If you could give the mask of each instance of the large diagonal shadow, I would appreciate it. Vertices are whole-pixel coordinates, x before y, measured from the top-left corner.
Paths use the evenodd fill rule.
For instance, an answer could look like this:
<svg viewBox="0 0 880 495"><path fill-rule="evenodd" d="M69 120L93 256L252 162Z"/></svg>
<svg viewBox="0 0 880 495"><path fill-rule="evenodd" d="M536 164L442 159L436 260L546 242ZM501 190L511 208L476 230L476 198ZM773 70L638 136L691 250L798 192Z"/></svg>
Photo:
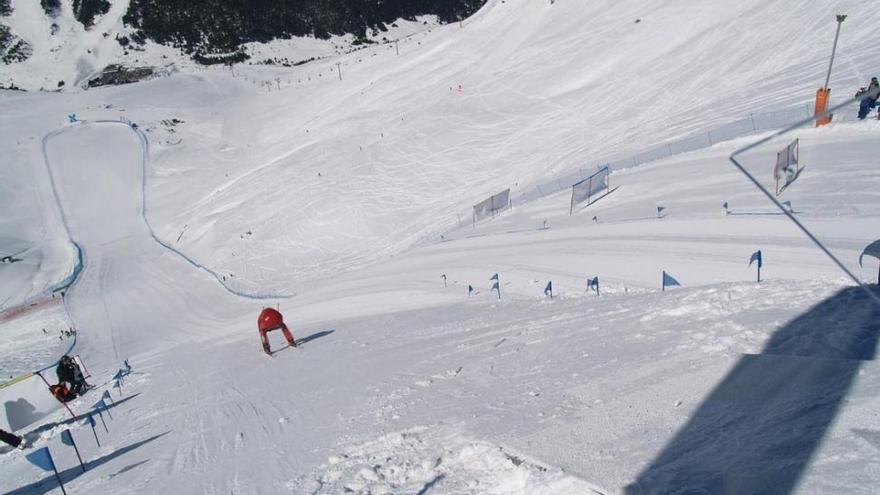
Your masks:
<svg viewBox="0 0 880 495"><path fill-rule="evenodd" d="M787 494L794 491L839 411L864 361L874 359L880 328L880 309L860 287L841 290L776 331L760 355L744 355L734 368L698 408L689 421L624 492L630 495L657 494Z"/></svg>
<svg viewBox="0 0 880 495"><path fill-rule="evenodd" d="M66 484L82 475L87 474L92 470L104 464L156 440L171 432L167 431L121 448L113 452L91 461L86 462L85 466L87 470L84 474L79 465L64 470L59 472L62 481ZM54 474L53 473L41 480L19 488L8 493L8 495L28 495L43 494L58 491L58 484L57 479ZM129 470L147 461L142 461L136 464L128 466L113 475L115 476Z"/></svg>
<svg viewBox="0 0 880 495"><path fill-rule="evenodd" d="M139 396L141 394L137 393L126 397L113 400L107 403L106 409L98 409L93 406L90 410L80 413L74 418L69 417L62 420L43 424L25 433L20 435L24 439L31 445L44 435L48 431L53 430L62 426L68 426L78 421L81 421L89 415L98 416L126 402ZM4 444L0 448L0 455L7 453L15 449Z"/></svg>

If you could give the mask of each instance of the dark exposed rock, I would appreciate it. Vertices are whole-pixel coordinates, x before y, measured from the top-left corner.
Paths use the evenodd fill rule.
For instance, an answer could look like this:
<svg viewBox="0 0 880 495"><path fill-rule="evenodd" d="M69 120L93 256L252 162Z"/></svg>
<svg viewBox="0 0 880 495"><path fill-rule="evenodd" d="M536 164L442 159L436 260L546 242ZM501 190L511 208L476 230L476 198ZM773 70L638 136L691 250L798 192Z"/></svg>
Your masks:
<svg viewBox="0 0 880 495"><path fill-rule="evenodd" d="M60 13L61 9L61 5L60 0L40 0L41 5L44 10L48 16L53 17L57 17Z"/></svg>
<svg viewBox="0 0 880 495"><path fill-rule="evenodd" d="M131 0L129 9L124 18L126 24L139 30L143 37L181 48L188 54L198 53L204 59L210 54L229 54L239 52L242 44L249 42L267 42L277 38L311 35L320 38L327 38L332 35L350 33L360 40L365 39L369 30L384 30L384 24L392 22L399 18L413 19L418 15L436 14L442 22L453 22L469 16L482 6L486 0L250 0ZM133 41L138 42L138 37L132 36Z"/></svg>
<svg viewBox="0 0 880 495"><path fill-rule="evenodd" d="M155 68L151 67L139 67L129 68L118 65L110 65L104 69L100 75L88 81L88 86L93 87L134 83L152 77L155 72Z"/></svg>
<svg viewBox="0 0 880 495"><path fill-rule="evenodd" d="M0 23L0 60L5 64L10 64L24 61L30 57L32 53L32 48L28 43L10 31L8 26Z"/></svg>
<svg viewBox="0 0 880 495"><path fill-rule="evenodd" d="M108 0L73 0L73 10L75 18L88 29L94 25L95 18L108 12L111 6Z"/></svg>

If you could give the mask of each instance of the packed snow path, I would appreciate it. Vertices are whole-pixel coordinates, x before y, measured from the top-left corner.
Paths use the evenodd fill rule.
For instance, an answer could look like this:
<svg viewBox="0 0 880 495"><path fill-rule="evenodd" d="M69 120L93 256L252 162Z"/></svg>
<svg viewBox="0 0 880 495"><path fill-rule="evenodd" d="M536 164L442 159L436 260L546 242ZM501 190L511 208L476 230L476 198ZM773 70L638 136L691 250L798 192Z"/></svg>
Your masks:
<svg viewBox="0 0 880 495"><path fill-rule="evenodd" d="M227 294L212 277L194 268L179 257L154 242L142 215L143 204L142 173L143 151L139 137L129 126L118 123L95 123L75 126L48 139L46 152L62 212L71 236L82 248L86 267L75 287L68 294L72 317L79 328L84 331L79 351L91 361L109 370L128 356L146 349L158 352L182 342L198 340L219 320L242 311L237 299ZM216 301L216 305L204 301Z"/></svg>

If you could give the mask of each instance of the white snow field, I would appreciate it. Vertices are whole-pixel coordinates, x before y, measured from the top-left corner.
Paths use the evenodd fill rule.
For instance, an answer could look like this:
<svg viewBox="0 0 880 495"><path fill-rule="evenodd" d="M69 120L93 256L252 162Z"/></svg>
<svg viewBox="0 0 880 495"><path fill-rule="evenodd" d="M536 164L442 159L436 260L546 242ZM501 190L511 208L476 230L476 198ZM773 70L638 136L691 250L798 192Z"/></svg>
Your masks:
<svg viewBox="0 0 880 495"><path fill-rule="evenodd" d="M837 12L848 12L831 86L842 99L880 71L875 33L880 14L870 2L665 1L611 2L492 0L470 20L417 35L399 47L381 46L292 68L249 66L188 72L129 86L55 93L0 92L1 252L23 260L0 265L0 372L11 375L49 365L68 345L40 329L77 328L76 347L98 388L70 404L75 414L88 414L106 389L114 397L94 429L60 411L19 431L37 448L48 445L69 493L265 494L286 493L433 494L874 493L880 480L880 369L875 360L880 309L728 163L727 157L756 136L612 173L615 192L570 216L567 193L548 196L471 227L458 213L503 188L524 189L559 173L595 164L592 157L634 152L744 116L810 101L824 74ZM878 260L857 264L862 248L880 236L880 181L875 157L880 122L838 113L832 125L786 135L748 155L750 170L771 172L779 149L798 136L805 171L780 198L864 281L876 282ZM0 447L0 493L58 493L56 478L26 462L24 452ZM264 306L280 307L301 346L287 349L273 332L273 357L261 353L255 319ZM88 470L83 472L59 433L70 426ZM78 245L84 267L61 304L51 296L77 270ZM119 390L111 378L126 358L134 368ZM759 248L765 261L760 285L747 260ZM683 286L660 291L661 271L673 275ZM601 296L586 292L586 278L600 276ZM489 289L498 272L502 299ZM552 300L541 291L552 280Z"/></svg>

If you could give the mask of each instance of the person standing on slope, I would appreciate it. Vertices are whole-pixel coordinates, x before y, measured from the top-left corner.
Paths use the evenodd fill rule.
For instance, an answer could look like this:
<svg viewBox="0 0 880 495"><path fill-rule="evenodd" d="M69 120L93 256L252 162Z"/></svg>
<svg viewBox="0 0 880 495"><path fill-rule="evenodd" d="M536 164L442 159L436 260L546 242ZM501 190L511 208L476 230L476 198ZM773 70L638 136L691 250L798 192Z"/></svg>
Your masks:
<svg viewBox="0 0 880 495"><path fill-rule="evenodd" d="M872 109L876 106L877 100L880 95L880 83L876 77L873 77L867 88L862 88L856 95L856 97L861 99L858 115L858 119L865 119L868 115L871 109Z"/></svg>
<svg viewBox="0 0 880 495"><path fill-rule="evenodd" d="M271 356L272 355L267 335L269 331L280 329L289 345L295 348L297 347L294 337L284 322L280 312L272 308L264 308L261 312L258 318L258 328L260 335L263 348L265 353Z"/></svg>

